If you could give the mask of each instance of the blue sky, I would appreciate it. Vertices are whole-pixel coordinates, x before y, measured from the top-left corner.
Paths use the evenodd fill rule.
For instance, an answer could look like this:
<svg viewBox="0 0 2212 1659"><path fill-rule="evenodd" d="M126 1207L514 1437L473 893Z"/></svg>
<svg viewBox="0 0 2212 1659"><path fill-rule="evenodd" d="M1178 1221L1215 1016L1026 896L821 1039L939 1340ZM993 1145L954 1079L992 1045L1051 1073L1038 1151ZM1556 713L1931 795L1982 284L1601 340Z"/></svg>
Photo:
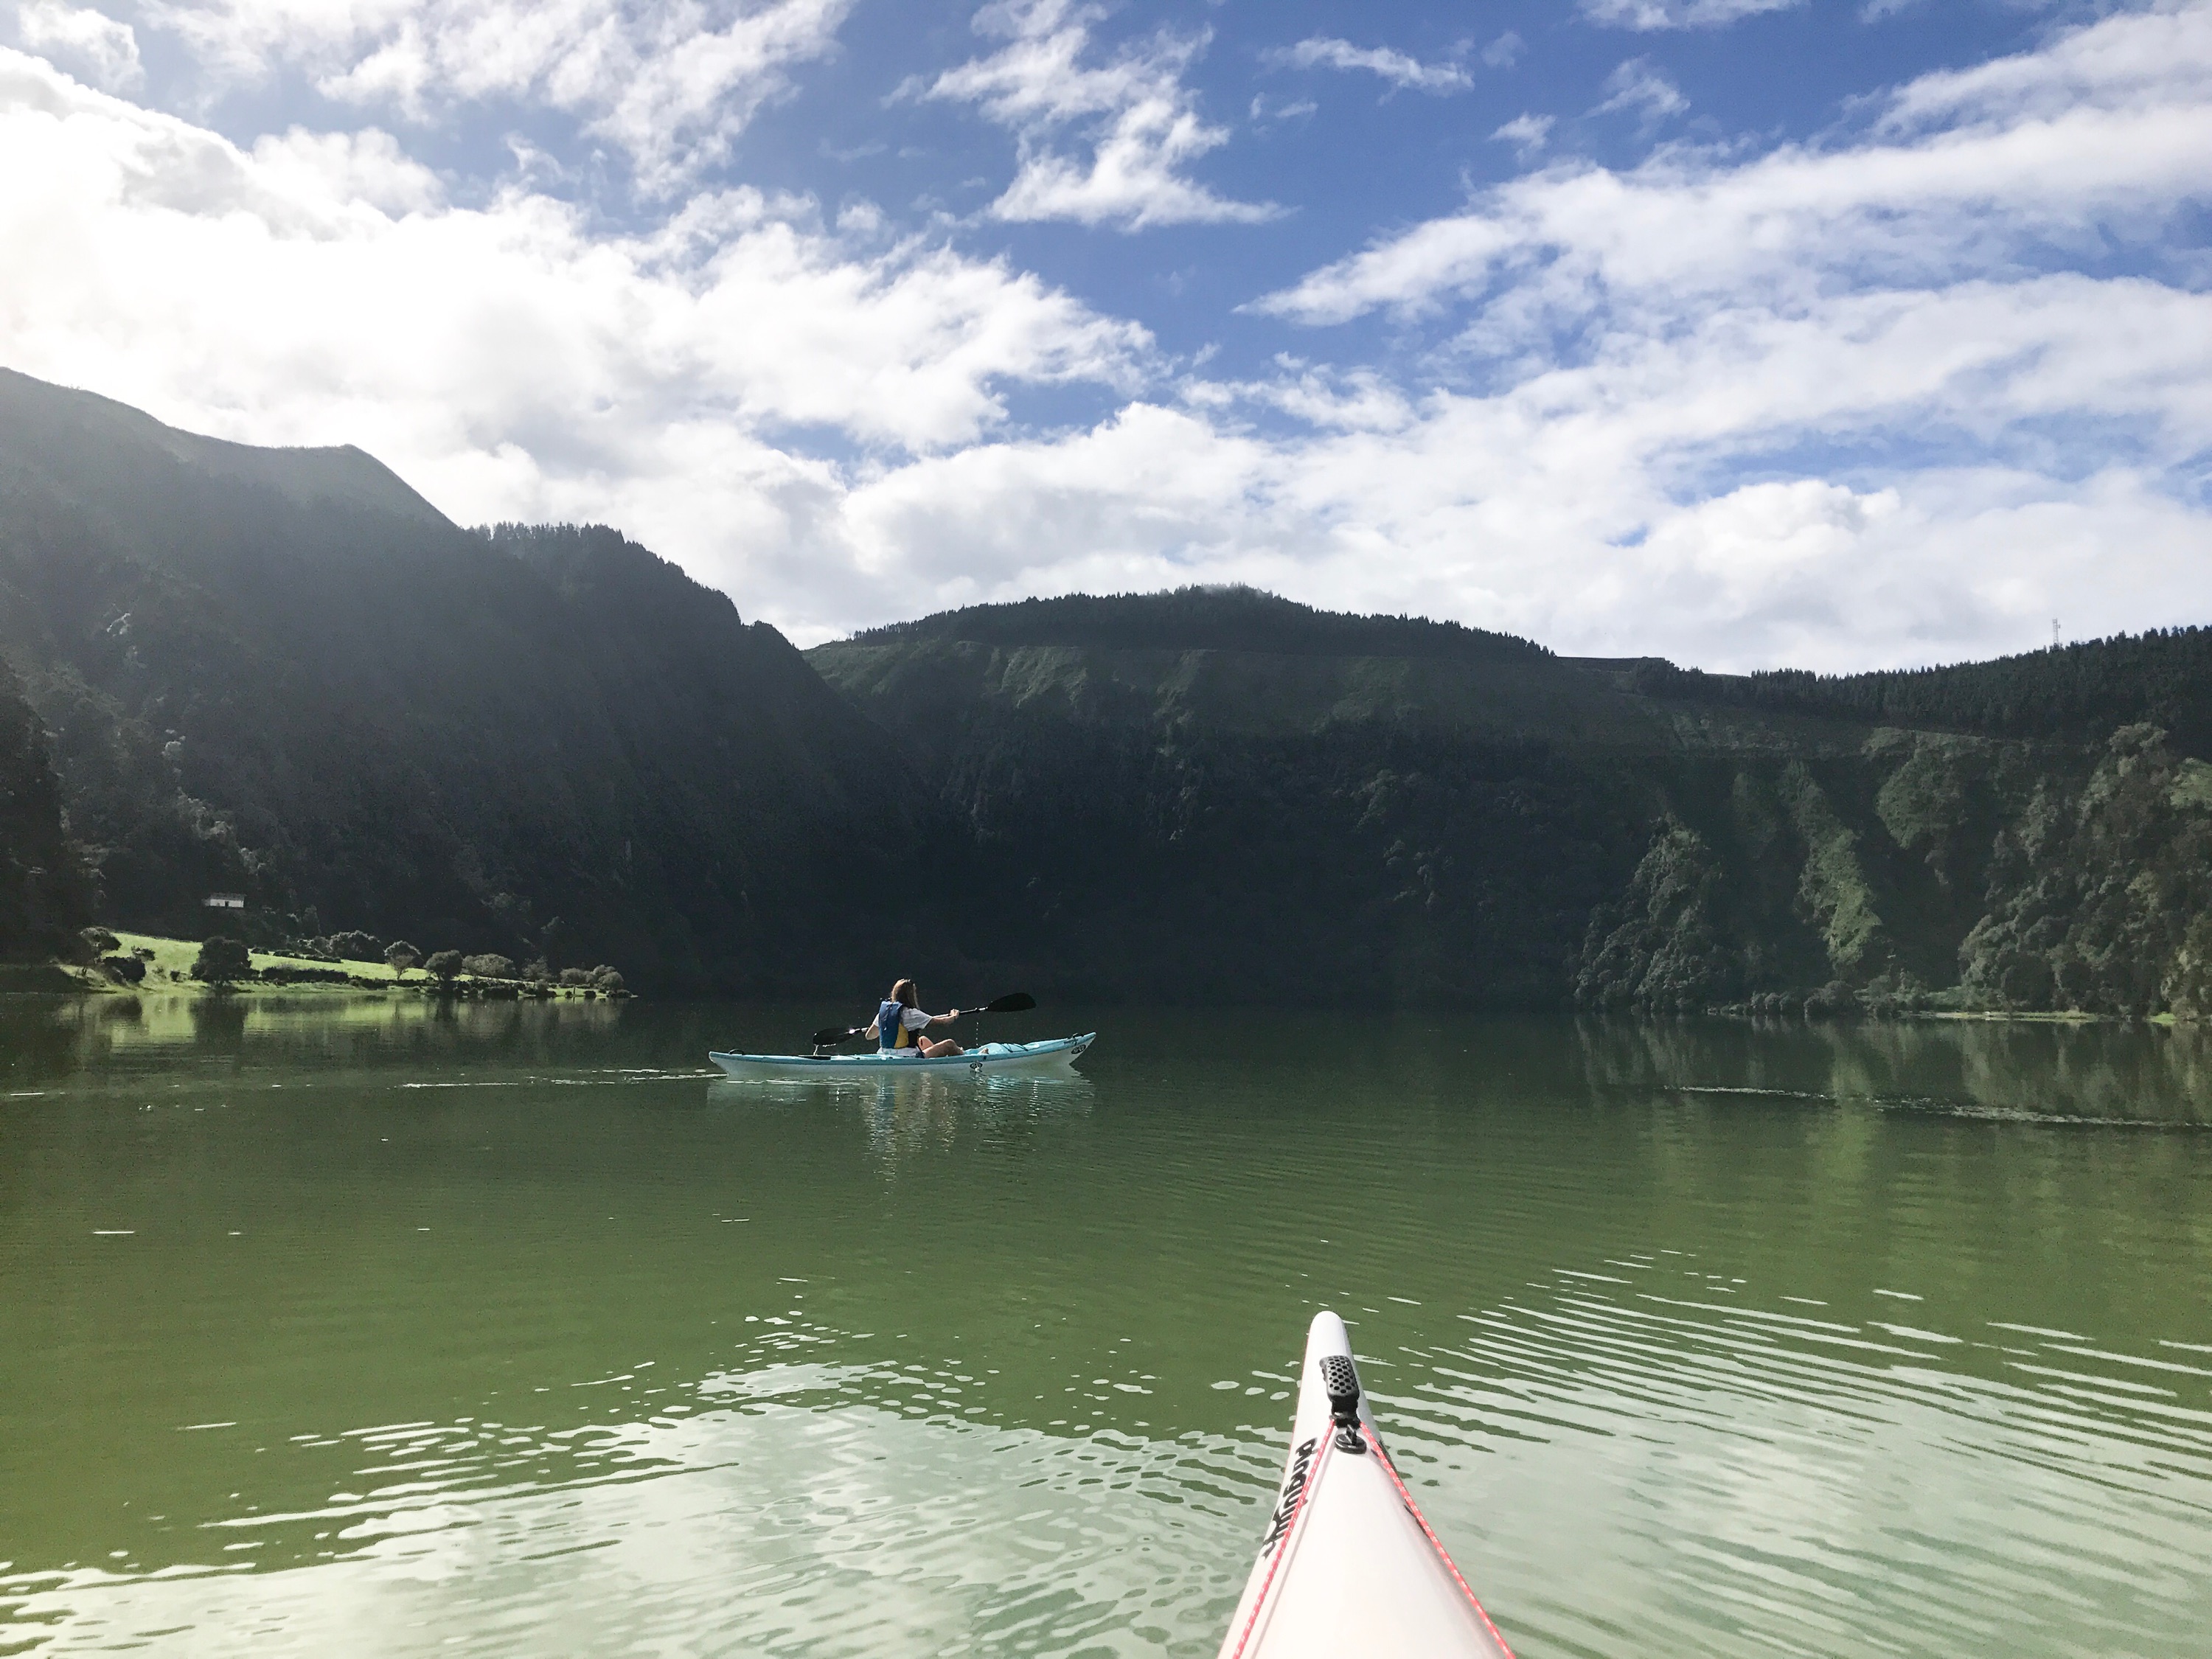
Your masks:
<svg viewBox="0 0 2212 1659"><path fill-rule="evenodd" d="M1960 659L2122 629L2212 619L2211 3L2063 6L2013 0L1556 0L1552 5L888 3L884 0L150 0L0 3L0 362L135 402L179 424L260 443L362 443L459 519L595 519L617 524L805 642L943 605L1031 593L1248 580L1322 605L1448 616L1597 654L1662 653L1711 666L1860 666Z"/></svg>

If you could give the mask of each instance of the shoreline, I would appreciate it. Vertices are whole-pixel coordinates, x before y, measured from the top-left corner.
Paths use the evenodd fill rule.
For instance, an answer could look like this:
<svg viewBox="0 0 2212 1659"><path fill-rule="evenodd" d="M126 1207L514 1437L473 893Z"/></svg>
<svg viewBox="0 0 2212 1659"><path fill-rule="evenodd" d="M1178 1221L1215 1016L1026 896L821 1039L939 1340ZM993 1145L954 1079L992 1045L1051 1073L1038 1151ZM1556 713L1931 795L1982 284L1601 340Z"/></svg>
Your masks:
<svg viewBox="0 0 2212 1659"><path fill-rule="evenodd" d="M404 981L387 971L380 982L365 974L343 984L324 981L257 981L214 984L180 975L127 985L109 979L97 969L52 963L0 965L0 997L140 999L157 997L242 1003L303 998L330 1001L510 1001L522 1003L617 1003L640 1000L632 992L599 993L596 989L458 976L448 985L416 971ZM1787 1025L1813 1028L1928 1024L2100 1026L2152 1025L2172 1030L2196 1029L2209 1022L2182 1018L2169 1012L2138 1016L2070 1011L1928 1009L1808 1016L1802 1012L1759 1013L1732 1009L1680 1010L1580 1009L1565 1004L1551 1012L1576 1018L1627 1018L1644 1023L1700 1019L1763 1027ZM781 999L708 994L673 998L674 1001L750 1002ZM1402 1008L1370 1011L1411 1015L1436 1010ZM279 964L299 960L254 951ZM317 964L346 969L367 964Z"/></svg>
<svg viewBox="0 0 2212 1659"><path fill-rule="evenodd" d="M402 974L386 963L310 958L272 951L248 950L253 979L216 983L193 979L190 970L202 947L193 941L111 929L118 942L118 954L144 963L145 978L136 984L112 978L98 968L60 963L0 964L0 994L141 997L166 994L196 999L266 1000L272 996L387 999L395 995L434 1000L608 1001L635 1000L628 989L603 993L593 988L459 975L447 981L413 968ZM270 969L297 971L302 977L259 978Z"/></svg>

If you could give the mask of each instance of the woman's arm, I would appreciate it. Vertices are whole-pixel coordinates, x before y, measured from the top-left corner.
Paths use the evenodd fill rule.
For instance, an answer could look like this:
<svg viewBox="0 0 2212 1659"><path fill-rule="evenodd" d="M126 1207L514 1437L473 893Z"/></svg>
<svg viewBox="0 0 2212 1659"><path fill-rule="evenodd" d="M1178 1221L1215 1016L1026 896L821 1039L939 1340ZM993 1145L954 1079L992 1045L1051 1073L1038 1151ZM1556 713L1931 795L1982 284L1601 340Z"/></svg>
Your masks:
<svg viewBox="0 0 2212 1659"><path fill-rule="evenodd" d="M961 1011L956 1008L945 1014L931 1017L929 1023L933 1025L945 1024L957 1021L961 1016Z"/></svg>

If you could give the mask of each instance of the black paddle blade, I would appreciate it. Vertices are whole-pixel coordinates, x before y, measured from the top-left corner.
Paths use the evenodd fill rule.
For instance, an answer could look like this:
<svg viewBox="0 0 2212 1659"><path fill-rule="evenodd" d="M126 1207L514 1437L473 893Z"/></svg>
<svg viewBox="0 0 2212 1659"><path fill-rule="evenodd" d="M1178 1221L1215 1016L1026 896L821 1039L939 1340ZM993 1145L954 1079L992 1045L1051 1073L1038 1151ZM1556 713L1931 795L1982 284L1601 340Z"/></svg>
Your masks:
<svg viewBox="0 0 2212 1659"><path fill-rule="evenodd" d="M847 1040L854 1034L852 1030L843 1028L824 1028L815 1032L811 1040L815 1047L834 1046Z"/></svg>
<svg viewBox="0 0 2212 1659"><path fill-rule="evenodd" d="M1037 1006L1033 996L1024 992L1017 992L997 999L975 1012L987 1014L1011 1013L1034 1010Z"/></svg>

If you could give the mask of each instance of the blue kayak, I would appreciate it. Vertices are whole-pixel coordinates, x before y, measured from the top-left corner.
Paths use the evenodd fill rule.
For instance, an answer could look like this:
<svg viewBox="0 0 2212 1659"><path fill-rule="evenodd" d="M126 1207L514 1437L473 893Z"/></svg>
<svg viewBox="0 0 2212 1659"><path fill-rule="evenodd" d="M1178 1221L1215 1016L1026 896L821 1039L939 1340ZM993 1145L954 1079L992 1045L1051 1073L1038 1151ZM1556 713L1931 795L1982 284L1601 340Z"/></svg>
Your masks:
<svg viewBox="0 0 2212 1659"><path fill-rule="evenodd" d="M708 1059L732 1078L758 1081L810 1081L882 1078L921 1072L984 1074L1048 1075L1069 1072L1096 1039L1096 1032L1070 1037L1027 1043L991 1042L957 1055L926 1059L915 1051L856 1054L782 1055L710 1052Z"/></svg>

